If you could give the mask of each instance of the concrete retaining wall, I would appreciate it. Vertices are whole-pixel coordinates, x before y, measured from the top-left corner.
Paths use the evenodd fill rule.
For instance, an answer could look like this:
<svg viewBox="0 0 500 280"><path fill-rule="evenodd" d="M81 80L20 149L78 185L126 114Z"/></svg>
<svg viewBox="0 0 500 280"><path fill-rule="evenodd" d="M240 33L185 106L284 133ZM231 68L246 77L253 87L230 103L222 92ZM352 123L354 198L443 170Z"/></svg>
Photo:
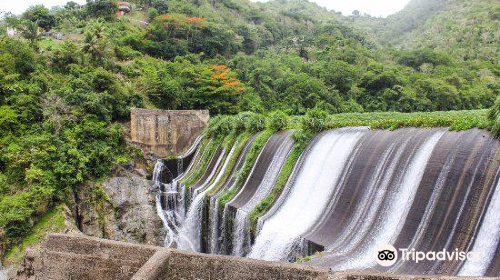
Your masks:
<svg viewBox="0 0 500 280"><path fill-rule="evenodd" d="M441 279L445 280L464 279L480 279L478 278L423 276L406 276L360 272L352 272L330 273L328 269L280 262L268 262L244 258L208 255L184 252L157 247L131 244L106 240L80 235L51 234L40 250L26 252L23 267L16 279L31 280L67 280L71 279L86 280L229 280L352 280L360 279L369 280L428 280Z"/></svg>
<svg viewBox="0 0 500 280"><path fill-rule="evenodd" d="M150 155L163 158L170 156L177 156L185 152L194 142L208 123L210 113L206 110L154 110L133 108L131 111L131 143L141 148L146 156Z"/></svg>

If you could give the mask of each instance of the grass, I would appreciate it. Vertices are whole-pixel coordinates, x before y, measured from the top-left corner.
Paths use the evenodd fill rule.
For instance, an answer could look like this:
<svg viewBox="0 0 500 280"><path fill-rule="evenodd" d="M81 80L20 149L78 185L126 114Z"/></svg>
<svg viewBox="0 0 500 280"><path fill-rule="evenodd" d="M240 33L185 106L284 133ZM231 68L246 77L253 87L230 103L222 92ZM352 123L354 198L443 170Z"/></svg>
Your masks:
<svg viewBox="0 0 500 280"><path fill-rule="evenodd" d="M200 179L211 160L217 148L222 142L223 139L220 137L215 139L214 139L207 145L206 149L207 149L204 153L200 163L199 168L196 168L190 176L181 182L188 188L194 184Z"/></svg>
<svg viewBox="0 0 500 280"><path fill-rule="evenodd" d="M23 239L21 243L13 247L6 253L5 257L6 263L12 263L21 261L24 254L27 248L41 243L45 238L48 233L54 232L58 232L62 231L65 227L65 219L63 211L64 211L63 205L59 205L49 212L42 218L37 222L27 237Z"/></svg>
<svg viewBox="0 0 500 280"><path fill-rule="evenodd" d="M246 133L239 135L234 145L238 145L235 149L233 154L227 165L226 169L225 169L221 179L217 185L207 196L211 196L225 183L229 176L241 152L251 136L247 133Z"/></svg>
<svg viewBox="0 0 500 280"><path fill-rule="evenodd" d="M282 192L298 160L307 146L307 145L314 135L310 134L303 138L299 141L295 143L282 168L279 174L275 184L271 193L254 208L250 213L249 217L252 234L255 234L257 225L258 219L268 211Z"/></svg>
<svg viewBox="0 0 500 280"><path fill-rule="evenodd" d="M62 42L63 42L62 40L58 40L51 37L45 37L38 42L40 48L43 49L53 51L60 48Z"/></svg>
<svg viewBox="0 0 500 280"><path fill-rule="evenodd" d="M235 187L222 194L219 199L219 205L222 213L225 206L237 193L243 185L250 172L258 157L258 156L270 137L274 134L274 130L265 130L258 136L252 144L252 146L245 160L244 166L242 168L238 173L235 185Z"/></svg>
<svg viewBox="0 0 500 280"><path fill-rule="evenodd" d="M470 129L475 127L483 129L488 127L489 122L487 116L489 110L465 110L463 111L449 111L427 112L406 113L392 112L352 113L329 115L324 124L324 130L339 128L344 127L367 126L373 129L395 129L407 127L427 128L434 127L449 127L451 130L458 131ZM296 116L292 118L290 128L296 128L300 127L300 121L303 116Z"/></svg>

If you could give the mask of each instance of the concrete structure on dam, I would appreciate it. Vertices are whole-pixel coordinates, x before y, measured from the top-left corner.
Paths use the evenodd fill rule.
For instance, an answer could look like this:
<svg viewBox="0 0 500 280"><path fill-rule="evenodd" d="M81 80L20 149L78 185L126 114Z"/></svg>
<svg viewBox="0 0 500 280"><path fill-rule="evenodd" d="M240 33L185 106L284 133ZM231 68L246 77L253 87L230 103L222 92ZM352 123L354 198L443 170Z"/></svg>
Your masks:
<svg viewBox="0 0 500 280"><path fill-rule="evenodd" d="M143 151L144 155L162 158L179 155L185 152L193 143L207 125L209 118L209 110L159 110L131 108L131 142Z"/></svg>
<svg viewBox="0 0 500 280"><path fill-rule="evenodd" d="M24 259L23 268L19 270L16 279L23 280L67 280L71 279L86 280L196 280L323 280L363 279L368 280L409 280L414 279L425 280L440 279L445 280L462 279L473 279L467 277L429 276L408 276L360 272L345 272L331 273L329 269L281 262L269 262L237 257L207 255L198 253L190 253L158 247L125 243L78 235L51 234L39 250L28 251ZM474 279L489 279L475 277Z"/></svg>

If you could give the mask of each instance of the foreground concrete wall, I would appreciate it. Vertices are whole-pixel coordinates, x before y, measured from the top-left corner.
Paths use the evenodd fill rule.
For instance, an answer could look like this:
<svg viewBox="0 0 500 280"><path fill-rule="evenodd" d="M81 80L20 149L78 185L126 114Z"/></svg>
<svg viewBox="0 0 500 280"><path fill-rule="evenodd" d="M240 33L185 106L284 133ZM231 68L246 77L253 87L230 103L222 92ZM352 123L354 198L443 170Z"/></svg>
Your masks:
<svg viewBox="0 0 500 280"><path fill-rule="evenodd" d="M67 280L71 279L86 280L221 280L352 280L360 279L373 280L427 280L441 279L445 280L462 279L480 279L478 278L423 276L404 276L363 272L352 272L330 273L329 269L285 263L268 262L243 258L223 256L214 256L195 253L190 253L158 247L131 244L106 240L80 235L51 234L40 250L27 252L24 260L23 269L19 271L16 279L31 280Z"/></svg>
<svg viewBox="0 0 500 280"><path fill-rule="evenodd" d="M180 155L188 149L194 142L208 123L210 113L206 110L154 110L133 108L131 111L131 139L132 143L142 149L145 155L152 155L158 157L164 157Z"/></svg>
<svg viewBox="0 0 500 280"><path fill-rule="evenodd" d="M72 235L50 234L40 250L28 251L25 256L22 270L18 272L18 279L55 280L77 279L82 280L129 280L157 251L158 247L139 245L106 240L80 235Z"/></svg>

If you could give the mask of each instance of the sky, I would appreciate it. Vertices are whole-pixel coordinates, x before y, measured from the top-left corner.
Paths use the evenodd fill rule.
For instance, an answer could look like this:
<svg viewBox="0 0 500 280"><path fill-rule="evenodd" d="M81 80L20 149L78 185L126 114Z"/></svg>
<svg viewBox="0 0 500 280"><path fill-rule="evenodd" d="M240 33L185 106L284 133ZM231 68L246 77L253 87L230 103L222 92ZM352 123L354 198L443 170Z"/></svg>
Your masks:
<svg viewBox="0 0 500 280"><path fill-rule="evenodd" d="M394 13L402 9L410 0L309 0L317 3L321 6L325 7L331 10L339 11L346 15L350 15L353 10L358 10L362 13L367 13L373 16L379 16L384 17ZM16 14L20 14L30 6L41 4L45 5L46 7L50 7L58 5L63 5L69 0L0 0L0 11L5 11L12 12ZM73 0L76 2L83 4L86 0ZM266 0L257 0L261 2Z"/></svg>
<svg viewBox="0 0 500 280"><path fill-rule="evenodd" d="M344 15L348 15L352 14L352 11L357 10L361 12L362 14L366 13L378 17L385 17L399 11L403 9L404 7L411 0L308 0L312 2L315 2L319 5L327 8L330 10L340 11ZM266 1L264 0L257 0L260 1Z"/></svg>

